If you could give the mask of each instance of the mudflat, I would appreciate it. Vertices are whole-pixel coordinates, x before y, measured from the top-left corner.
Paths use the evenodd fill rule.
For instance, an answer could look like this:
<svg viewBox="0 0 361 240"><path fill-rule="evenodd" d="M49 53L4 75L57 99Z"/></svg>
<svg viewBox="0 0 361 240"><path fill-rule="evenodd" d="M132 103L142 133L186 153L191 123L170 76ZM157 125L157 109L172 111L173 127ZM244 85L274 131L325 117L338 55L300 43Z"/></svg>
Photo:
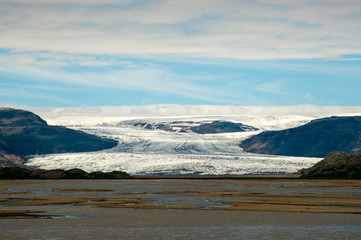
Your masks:
<svg viewBox="0 0 361 240"><path fill-rule="evenodd" d="M0 238L5 239L273 239L357 239L361 234L361 180L316 180L286 179L155 179L109 180L0 180Z"/></svg>

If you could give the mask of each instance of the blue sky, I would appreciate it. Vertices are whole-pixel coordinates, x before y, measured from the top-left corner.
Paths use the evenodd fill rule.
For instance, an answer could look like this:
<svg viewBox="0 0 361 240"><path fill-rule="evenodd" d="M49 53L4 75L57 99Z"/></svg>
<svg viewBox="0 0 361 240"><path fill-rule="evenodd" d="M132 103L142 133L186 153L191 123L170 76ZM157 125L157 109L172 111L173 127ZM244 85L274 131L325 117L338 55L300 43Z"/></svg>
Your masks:
<svg viewBox="0 0 361 240"><path fill-rule="evenodd" d="M66 0L52 1L0 0L0 104L5 105L18 105L60 107L138 105L158 104L275 106L312 104L319 105L360 106L361 96L361 2L357 0L327 0L305 1L265 0L192 1L148 0Z"/></svg>

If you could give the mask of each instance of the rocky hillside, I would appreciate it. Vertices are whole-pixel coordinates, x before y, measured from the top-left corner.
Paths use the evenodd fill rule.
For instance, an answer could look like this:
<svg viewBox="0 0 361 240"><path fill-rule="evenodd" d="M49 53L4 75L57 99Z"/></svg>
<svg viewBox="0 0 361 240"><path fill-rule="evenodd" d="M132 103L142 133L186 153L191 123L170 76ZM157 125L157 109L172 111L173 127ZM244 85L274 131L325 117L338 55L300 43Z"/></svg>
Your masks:
<svg viewBox="0 0 361 240"><path fill-rule="evenodd" d="M117 145L117 141L103 138L78 131L59 126L50 126L42 119L38 116L28 111L6 108L0 108L0 152L5 159L8 155L24 156L38 154L63 153L70 152L75 152L94 151L111 148Z"/></svg>
<svg viewBox="0 0 361 240"><path fill-rule="evenodd" d="M361 153L353 154L342 152L332 152L326 156L326 158L322 160L310 168L301 170L302 177L311 178L344 178L357 179L361 179Z"/></svg>
<svg viewBox="0 0 361 240"><path fill-rule="evenodd" d="M267 131L251 137L242 142L240 146L242 147L244 151L255 153L278 155L295 156L320 157L324 157L329 153L335 151L340 151L352 153L361 152L361 116L356 116L354 117L332 117L314 120L309 123L302 126L280 131Z"/></svg>

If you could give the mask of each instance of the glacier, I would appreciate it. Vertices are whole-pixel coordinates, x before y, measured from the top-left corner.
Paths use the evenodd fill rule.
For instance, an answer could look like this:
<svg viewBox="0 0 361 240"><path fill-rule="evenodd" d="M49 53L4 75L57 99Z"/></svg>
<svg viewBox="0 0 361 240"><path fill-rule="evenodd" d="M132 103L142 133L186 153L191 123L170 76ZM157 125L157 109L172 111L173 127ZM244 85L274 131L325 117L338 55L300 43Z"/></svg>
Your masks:
<svg viewBox="0 0 361 240"><path fill-rule="evenodd" d="M60 118L63 125L92 134L118 140L119 144L114 148L97 152L54 154L33 156L26 162L26 166L45 169L64 169L79 168L88 172L99 171L108 172L116 170L124 171L132 175L163 175L186 174L212 175L237 174L291 173L312 166L321 159L317 158L278 156L255 154L243 152L239 145L241 141L252 135L265 130L275 130L298 126L315 118L310 116L264 116L260 117L234 116L183 116L134 118L130 117L98 119L94 121L88 118L84 119L78 118L68 119ZM193 121L204 122L215 120L229 120L253 126L261 129L260 131L212 134L202 134L143 129L132 125L133 122L138 120L149 122ZM57 123L57 119L49 119L52 124Z"/></svg>

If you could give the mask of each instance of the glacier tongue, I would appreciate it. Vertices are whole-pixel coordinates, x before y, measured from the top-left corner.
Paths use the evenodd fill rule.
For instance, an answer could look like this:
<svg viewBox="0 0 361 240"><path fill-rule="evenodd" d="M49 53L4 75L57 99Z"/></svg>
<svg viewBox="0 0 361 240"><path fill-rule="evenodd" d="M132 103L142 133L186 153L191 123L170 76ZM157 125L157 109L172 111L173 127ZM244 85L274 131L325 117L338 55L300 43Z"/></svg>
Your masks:
<svg viewBox="0 0 361 240"><path fill-rule="evenodd" d="M125 171L130 174L135 175L151 175L155 174L159 175L170 174L213 174L217 175L226 174L241 174L264 173L290 173L295 172L303 168L310 167L321 159L309 158L274 156L250 155L237 156L217 155L174 154L126 153L114 153L98 152L96 153L85 153L63 154L40 156L30 159L26 165L46 169L53 169L60 168L64 169L79 168L89 172L94 171L102 171L107 172L117 170Z"/></svg>
<svg viewBox="0 0 361 240"><path fill-rule="evenodd" d="M100 171L107 172L117 170L122 170L134 175L143 174L148 175L159 174L240 174L263 173L291 173L311 166L321 159L315 158L274 156L245 153L238 145L244 139L259 132L245 132L201 135L192 133L179 133L156 130L137 129L128 125L120 125L112 127L89 126L74 128L90 133L119 140L119 144L115 148L97 152L45 155L32 157L25 165L46 169L53 169L60 168L64 169L79 168L89 172L94 171Z"/></svg>

